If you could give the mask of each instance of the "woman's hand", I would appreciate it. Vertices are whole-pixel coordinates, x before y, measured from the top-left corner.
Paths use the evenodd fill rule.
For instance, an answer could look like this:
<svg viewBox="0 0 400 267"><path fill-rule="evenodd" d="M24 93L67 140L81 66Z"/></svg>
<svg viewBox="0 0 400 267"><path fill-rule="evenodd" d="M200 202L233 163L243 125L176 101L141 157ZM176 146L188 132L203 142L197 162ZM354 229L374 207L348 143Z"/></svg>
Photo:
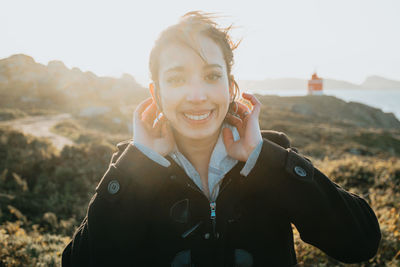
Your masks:
<svg viewBox="0 0 400 267"><path fill-rule="evenodd" d="M258 122L261 106L261 104L257 98L251 94L242 93L243 98L247 100L251 103L253 107L251 111L242 103L236 102L237 108L236 113L240 116L238 117L228 113L226 119L230 123L236 127L240 135L240 139L234 142L232 131L228 128L223 128L223 139L228 155L233 158L241 161L245 162L258 144L262 141L262 138L260 130L259 121Z"/></svg>
<svg viewBox="0 0 400 267"><path fill-rule="evenodd" d="M160 155L165 156L169 154L175 147L175 143L173 135L167 119L163 115L159 116L156 122L154 122L157 116L157 107L155 103L152 98L148 98L139 104L134 113L134 141L143 145L159 153Z"/></svg>

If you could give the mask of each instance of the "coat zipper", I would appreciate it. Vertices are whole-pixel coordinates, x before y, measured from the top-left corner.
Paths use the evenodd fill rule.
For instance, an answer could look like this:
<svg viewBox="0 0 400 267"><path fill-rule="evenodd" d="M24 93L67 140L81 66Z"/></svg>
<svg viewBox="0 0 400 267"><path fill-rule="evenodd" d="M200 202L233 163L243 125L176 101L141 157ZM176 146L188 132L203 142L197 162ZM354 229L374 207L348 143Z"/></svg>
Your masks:
<svg viewBox="0 0 400 267"><path fill-rule="evenodd" d="M208 202L209 200L210 210L210 218L213 229L213 236L218 238L218 234L216 232L216 201L221 193L227 186L231 181L231 179L229 179L224 187L221 188L216 199L214 201L210 201L207 197ZM202 194L205 198L204 192L200 190L197 186L195 187L189 183L188 182L187 186Z"/></svg>
<svg viewBox="0 0 400 267"><path fill-rule="evenodd" d="M214 201L212 202L210 202L210 218L212 223L213 231L213 236L216 237L216 202Z"/></svg>

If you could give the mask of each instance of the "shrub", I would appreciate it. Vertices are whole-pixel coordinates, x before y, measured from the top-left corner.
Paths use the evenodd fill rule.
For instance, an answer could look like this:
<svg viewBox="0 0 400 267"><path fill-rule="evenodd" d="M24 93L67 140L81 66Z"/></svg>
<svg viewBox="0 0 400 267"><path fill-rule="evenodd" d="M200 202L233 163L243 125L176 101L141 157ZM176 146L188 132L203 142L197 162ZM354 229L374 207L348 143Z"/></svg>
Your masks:
<svg viewBox="0 0 400 267"><path fill-rule="evenodd" d="M9 120L20 118L26 116L26 113L18 109L14 109L2 108L0 110L0 121Z"/></svg>
<svg viewBox="0 0 400 267"><path fill-rule="evenodd" d="M0 266L15 267L25 266L56 267L61 266L61 254L63 249L69 241L70 237L67 237L40 232L37 225L33 225L29 230L22 228L23 223L19 221L7 222L0 226Z"/></svg>

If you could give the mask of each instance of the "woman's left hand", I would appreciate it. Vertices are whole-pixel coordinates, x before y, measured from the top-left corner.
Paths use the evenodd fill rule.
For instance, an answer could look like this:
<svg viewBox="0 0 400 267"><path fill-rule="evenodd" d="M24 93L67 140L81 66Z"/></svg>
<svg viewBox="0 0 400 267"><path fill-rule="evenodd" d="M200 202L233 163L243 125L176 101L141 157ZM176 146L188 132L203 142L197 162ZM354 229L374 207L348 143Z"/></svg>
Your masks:
<svg viewBox="0 0 400 267"><path fill-rule="evenodd" d="M236 113L240 116L238 117L228 113L226 119L230 123L236 127L240 135L240 139L234 142L232 131L228 128L223 128L223 139L227 152L229 156L240 161L246 162L248 158L253 151L256 147L262 140L259 123L259 116L261 108L261 104L257 98L253 94L242 93L242 97L247 100L251 103L253 107L250 112L247 106L239 102L236 102L237 108Z"/></svg>

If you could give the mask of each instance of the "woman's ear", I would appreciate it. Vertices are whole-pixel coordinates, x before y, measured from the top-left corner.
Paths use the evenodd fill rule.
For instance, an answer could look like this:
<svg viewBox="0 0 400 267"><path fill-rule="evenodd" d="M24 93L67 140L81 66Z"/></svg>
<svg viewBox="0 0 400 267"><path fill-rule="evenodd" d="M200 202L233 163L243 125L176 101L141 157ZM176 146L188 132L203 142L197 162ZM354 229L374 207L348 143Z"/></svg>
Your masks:
<svg viewBox="0 0 400 267"><path fill-rule="evenodd" d="M154 102L156 102L157 98L156 100L156 95L154 83L150 83L149 86L149 90L151 95Z"/></svg>
<svg viewBox="0 0 400 267"><path fill-rule="evenodd" d="M162 111L160 105L161 105L159 97L159 92L158 92L155 84L154 83L150 83L149 86L149 90L153 100L156 104L159 111Z"/></svg>
<svg viewBox="0 0 400 267"><path fill-rule="evenodd" d="M233 75L230 75L229 84L229 88L230 102L231 104L234 100L235 96L235 83Z"/></svg>

